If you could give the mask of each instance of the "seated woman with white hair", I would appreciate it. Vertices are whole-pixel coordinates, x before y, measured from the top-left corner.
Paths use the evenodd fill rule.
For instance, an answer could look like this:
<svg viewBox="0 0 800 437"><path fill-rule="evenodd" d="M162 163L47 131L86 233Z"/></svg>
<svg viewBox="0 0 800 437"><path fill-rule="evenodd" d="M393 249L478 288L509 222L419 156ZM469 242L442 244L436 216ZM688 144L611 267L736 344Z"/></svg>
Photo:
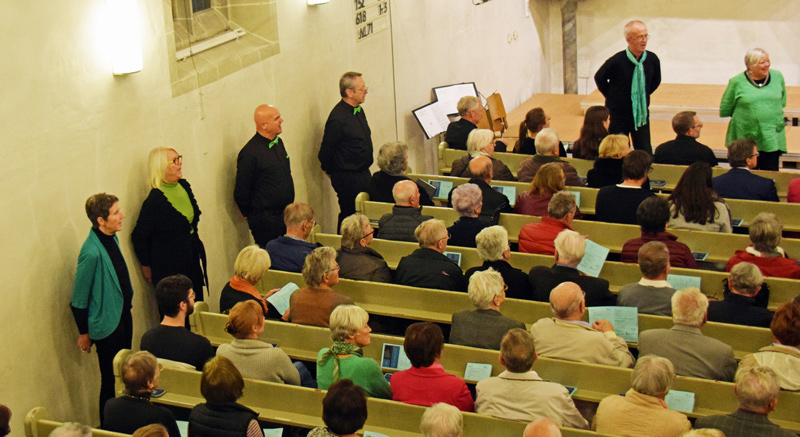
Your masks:
<svg viewBox="0 0 800 437"><path fill-rule="evenodd" d="M732 267L741 262L748 262L757 265L764 276L794 279L800 279L800 267L797 260L790 258L786 252L779 246L782 238L782 224L775 214L767 212L761 212L750 222L749 235L752 244L744 250L737 250L734 255L727 261L726 271L731 271Z"/></svg>
<svg viewBox="0 0 800 437"><path fill-rule="evenodd" d="M392 191L395 184L401 180L411 180L404 174L408 168L408 146L401 142L387 142L380 148L377 161L380 170L373 174L369 184L367 192L371 201L391 203L395 202ZM420 190L420 197L419 204L425 206L434 206L433 201L425 190Z"/></svg>
<svg viewBox="0 0 800 437"><path fill-rule="evenodd" d="M532 291L527 274L511 266L508 262L511 252L507 231L503 226L495 225L481 230L475 238L478 254L484 262L481 266L472 267L466 271L465 276L468 282L474 273L492 268L500 274L506 286L506 297L510 298L530 300Z"/></svg>
<svg viewBox="0 0 800 437"><path fill-rule="evenodd" d="M420 424L420 431L424 437L461 437L463 434L463 419L461 411L457 408L446 403L441 402L433 405L425 410L422 416Z"/></svg>
<svg viewBox="0 0 800 437"><path fill-rule="evenodd" d="M516 180L509 168L503 162L493 158L495 151L495 145L494 132L487 129L476 129L471 131L468 137L467 142L468 155L453 161L451 168L450 176L459 177L472 178L473 177L469 169L469 162L474 158L481 156L485 156L489 157L492 163L493 176L492 180L512 181Z"/></svg>
<svg viewBox="0 0 800 437"><path fill-rule="evenodd" d="M450 334L450 343L460 345L489 349L500 350L501 342L505 334L510 330L516 328L525 329L524 323L504 316L500 313L500 307L505 299L505 284L500 273L491 268L486 271L477 272L471 276L468 288L468 295L474 306L475 310L464 310L454 313L452 317L452 326Z"/></svg>
<svg viewBox="0 0 800 437"><path fill-rule="evenodd" d="M351 298L335 292L332 287L339 283L339 266L336 260L336 251L330 247L320 247L312 251L306 258L302 272L306 287L295 291L291 294L288 313L284 315L284 320L294 323L324 327L328 327L331 314L336 307L343 304L355 304Z"/></svg>
<svg viewBox="0 0 800 437"><path fill-rule="evenodd" d="M268 303L255 286L263 277L271 266L271 260L267 251L256 245L251 245L242 249L239 253L234 264L234 275L222 290L219 304L221 313L226 313L239 302L250 300L257 302L261 308L265 318L276 319L282 317L272 305ZM272 290L272 294L278 290Z"/></svg>
<svg viewBox="0 0 800 437"><path fill-rule="evenodd" d="M375 229L370 225L368 217L362 214L354 214L344 219L341 225L341 246L337 253L337 262L340 268L339 274L341 278L387 283L391 282L391 271L383 257L376 251L368 246L373 242Z"/></svg>
<svg viewBox="0 0 800 437"><path fill-rule="evenodd" d="M607 397L600 402L592 423L592 430L604 434L612 434L633 437L677 437L693 428L685 415L677 411L668 409L664 400L675 377L673 365L668 359L647 354L639 359L631 375L631 387L624 396L614 395Z"/></svg>
<svg viewBox="0 0 800 437"><path fill-rule="evenodd" d="M364 309L354 305L339 305L332 313L330 317L330 327L333 344L330 348L324 348L319 351L317 358L317 381L319 389L326 390L334 383L342 379L350 379L355 384L365 389L370 396L386 399L390 399L392 395L389 383L384 377L381 369L376 361L370 358L364 357L362 348L370 344L370 335L371 329L368 325L369 315Z"/></svg>
<svg viewBox="0 0 800 437"><path fill-rule="evenodd" d="M453 246L470 247L476 247L476 237L479 232L492 224L478 218L482 210L482 204L483 198L480 188L474 184L469 183L458 186L453 190L451 200L454 209L460 218L451 226L447 228L451 236L448 244Z"/></svg>

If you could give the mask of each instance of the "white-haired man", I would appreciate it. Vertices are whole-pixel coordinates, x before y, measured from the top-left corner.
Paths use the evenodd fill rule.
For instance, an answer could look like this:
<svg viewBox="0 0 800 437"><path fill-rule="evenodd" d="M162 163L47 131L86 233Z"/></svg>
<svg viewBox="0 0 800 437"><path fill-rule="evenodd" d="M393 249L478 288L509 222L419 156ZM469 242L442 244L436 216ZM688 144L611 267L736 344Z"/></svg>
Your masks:
<svg viewBox="0 0 800 437"><path fill-rule="evenodd" d="M675 373L679 375L724 381L732 381L736 368L732 347L716 339L704 336L700 330L707 320L708 298L697 288L689 287L672 294L672 315L674 326L669 329L651 329L640 332L638 346L641 355L653 354L669 359L675 367Z"/></svg>
<svg viewBox="0 0 800 437"><path fill-rule="evenodd" d="M586 307L584 293L578 285L573 282L565 282L554 288L550 294L550 306L555 318L542 318L531 326L530 331L534 339L535 349L540 356L583 362L621 367L633 367L635 360L624 339L615 335L612 323L602 319L595 321L592 325L582 320Z"/></svg>
<svg viewBox="0 0 800 437"><path fill-rule="evenodd" d="M480 122L481 118L485 118L485 110L481 105L480 98L473 96L463 96L457 103L457 109L460 120L449 123L445 135L445 141L451 149L467 150L467 140L470 133L477 128L477 124Z"/></svg>
<svg viewBox="0 0 800 437"><path fill-rule="evenodd" d="M562 435L561 430L555 422L547 418L540 418L528 424L524 430L523 437L561 437Z"/></svg>
<svg viewBox="0 0 800 437"><path fill-rule="evenodd" d="M777 376L773 370L766 366L742 367L736 374L734 392L738 401L738 410L729 415L717 415L698 418L695 423L695 428L708 428L719 429L728 437L796 437L795 433L782 429L777 425L768 420L767 416L777 405L780 388Z"/></svg>
<svg viewBox="0 0 800 437"><path fill-rule="evenodd" d="M507 298L526 299L531 300L531 290L527 274L509 264L511 251L508 239L508 232L503 226L495 225L482 230L475 238L478 254L484 261L482 265L468 269L465 274L467 281L476 271L482 271L492 268L500 273L507 287L506 294Z"/></svg>
<svg viewBox="0 0 800 437"><path fill-rule="evenodd" d="M518 168L517 175L519 182L531 182L542 165L552 162L560 162L565 176L565 185L570 186L583 186L585 185L578 175L577 170L569 163L559 158L559 148L560 142L557 134L555 130L551 128L544 128L537 134L535 139L536 155L522 162Z"/></svg>
<svg viewBox="0 0 800 437"><path fill-rule="evenodd" d="M404 180L396 183L393 189L393 194L395 201L395 205L391 213L383 215L380 219L376 237L378 238L399 241L416 241L414 234L415 229L422 223L433 217L421 214L420 199L420 194L419 189L415 182L408 180Z"/></svg>
<svg viewBox="0 0 800 437"><path fill-rule="evenodd" d="M774 312L757 305L756 297L765 285L762 273L756 265L746 262L740 262L731 269L727 282L728 292L724 294L724 299L720 301L709 302L708 315L709 321L758 327L770 328Z"/></svg>
<svg viewBox="0 0 800 437"><path fill-rule="evenodd" d="M415 287L440 289L463 292L467 291L467 282L460 267L444 254L450 237L445 224L442 220L432 219L424 222L415 229L414 234L421 247L401 259L396 270L396 279L398 284Z"/></svg>
<svg viewBox="0 0 800 437"><path fill-rule="evenodd" d="M461 437L463 434L463 418L460 410L452 405L440 402L433 405L425 410L422 416L420 426L420 431L424 437Z"/></svg>

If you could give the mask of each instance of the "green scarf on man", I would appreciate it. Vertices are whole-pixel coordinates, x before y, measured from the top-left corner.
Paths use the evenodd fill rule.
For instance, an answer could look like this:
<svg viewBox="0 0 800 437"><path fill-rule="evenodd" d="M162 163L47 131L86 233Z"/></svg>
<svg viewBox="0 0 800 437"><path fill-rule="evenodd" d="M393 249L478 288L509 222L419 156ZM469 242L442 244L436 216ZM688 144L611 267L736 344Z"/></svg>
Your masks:
<svg viewBox="0 0 800 437"><path fill-rule="evenodd" d="M638 61L628 48L626 48L626 54L628 58L635 66L632 79L631 90L632 111L634 122L634 131L647 123L647 107L645 81L645 76L643 64L647 56L647 51L643 52L641 57Z"/></svg>

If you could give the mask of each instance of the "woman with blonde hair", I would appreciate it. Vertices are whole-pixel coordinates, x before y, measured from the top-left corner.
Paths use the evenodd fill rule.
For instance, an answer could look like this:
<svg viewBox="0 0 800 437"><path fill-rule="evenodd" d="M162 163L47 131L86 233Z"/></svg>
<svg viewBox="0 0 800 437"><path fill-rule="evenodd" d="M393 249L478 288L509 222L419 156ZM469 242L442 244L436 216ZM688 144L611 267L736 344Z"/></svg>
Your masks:
<svg viewBox="0 0 800 437"><path fill-rule="evenodd" d="M271 260L267 251L256 245L250 245L240 251L234 265L234 275L222 290L220 297L220 312L226 313L239 302L252 300L259 304L265 318L276 319L282 317L273 306L267 302L265 298L278 291L276 288L263 297L255 286L271 267Z"/></svg>
<svg viewBox="0 0 800 437"><path fill-rule="evenodd" d="M587 185L592 188L601 188L606 186L618 184L622 182L622 165L623 159L631 150L627 135L607 135L600 143L599 150L599 157L595 160L593 168L587 174Z"/></svg>
<svg viewBox="0 0 800 437"><path fill-rule="evenodd" d="M517 196L514 208L514 213L541 217L548 216L548 205L552 197L555 193L565 189L565 184L566 178L560 162L554 162L545 164L538 169L529 187L528 191L524 192ZM579 210L576 210L576 219L581 217Z"/></svg>

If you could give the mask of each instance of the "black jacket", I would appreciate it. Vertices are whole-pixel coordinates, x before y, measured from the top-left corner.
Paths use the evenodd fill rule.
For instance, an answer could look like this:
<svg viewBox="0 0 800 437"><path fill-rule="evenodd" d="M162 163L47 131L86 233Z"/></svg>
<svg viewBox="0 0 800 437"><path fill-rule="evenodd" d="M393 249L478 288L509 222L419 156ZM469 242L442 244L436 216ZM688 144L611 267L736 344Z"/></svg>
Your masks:
<svg viewBox="0 0 800 437"><path fill-rule="evenodd" d="M611 158L599 158L594 161L593 168L588 171L586 181L588 186L592 188L601 188L606 186L618 184L622 182L622 165L623 159Z"/></svg>
<svg viewBox="0 0 800 437"><path fill-rule="evenodd" d="M774 180L751 173L747 168L732 168L727 172L712 179L714 188L720 196L724 198L768 201L779 202L779 200Z"/></svg>
<svg viewBox="0 0 800 437"><path fill-rule="evenodd" d="M611 57L598 69L594 77L598 89L606 98L605 106L609 109L612 118L617 117L625 119L629 118L632 124L632 109L631 92L632 80L635 66L627 57L626 51L622 50ZM647 56L643 64L645 76L645 91L647 108L650 103L650 95L657 89L661 82L660 60L653 52L647 51Z"/></svg>
<svg viewBox="0 0 800 437"><path fill-rule="evenodd" d="M394 203L393 192L393 187L397 182L411 179L403 175L394 176L387 173L380 169L372 175L367 192L369 196L370 201L389 203ZM433 206L434 204L427 191L420 189L420 205L425 206Z"/></svg>
<svg viewBox="0 0 800 437"><path fill-rule="evenodd" d="M532 300L531 286L528 280L528 275L520 270L512 267L508 262L501 260L495 261L486 261L480 266L470 268L466 271L465 276L468 282L471 277L475 272L488 270L490 267L499 272L508 288L506 292L506 297L520 299Z"/></svg>
<svg viewBox="0 0 800 437"><path fill-rule="evenodd" d="M469 121L462 118L457 121L452 122L448 125L445 136L445 140L448 144L448 148L463 150L467 150L466 144L468 137L472 130L477 129L477 126Z"/></svg>
<svg viewBox="0 0 800 437"><path fill-rule="evenodd" d="M491 224L476 217L462 217L447 229L451 236L448 245L464 247L476 247L476 243L475 239L478 233L485 228L491 226Z"/></svg>
<svg viewBox="0 0 800 437"><path fill-rule="evenodd" d="M237 163L237 170L234 191L234 199L241 213L246 217L258 212L268 210L282 212L286 206L294 202L295 194L289 156L281 139L270 148L270 140L256 133L238 154Z"/></svg>
<svg viewBox="0 0 800 437"><path fill-rule="evenodd" d="M500 213L514 213L510 205L509 200L505 195L497 191L482 179L470 179L468 183L476 184L480 188L482 195L482 210L479 217L486 222L493 224L497 224ZM452 193L455 188L448 193L448 203L452 206Z"/></svg>
<svg viewBox="0 0 800 437"><path fill-rule="evenodd" d="M685 135L678 135L674 140L668 141L658 146L655 151L654 156L654 163L660 164L683 165L690 165L695 162L702 161L706 162L712 167L718 165L718 161L710 148L700 143L693 137Z"/></svg>
<svg viewBox="0 0 800 437"><path fill-rule="evenodd" d="M162 424L167 430L170 437L181 437L173 412L163 407L155 405L150 402L148 393L133 397L125 396L109 399L104 406L104 420L101 429L126 434L132 434L139 428L153 424Z"/></svg>
<svg viewBox="0 0 800 437"><path fill-rule="evenodd" d="M638 224L636 214L639 204L647 198L655 195L651 190L643 188L624 188L614 185L610 185L600 189L597 195L595 206L595 217L597 221L612 223L629 224L634 225Z"/></svg>
<svg viewBox="0 0 800 437"><path fill-rule="evenodd" d="M421 208L415 208L408 206L402 206L394 205L392 213L383 215L380 219L376 237L378 238L397 241L402 241L417 242L414 233L417 227L423 222L431 219L433 217L421 214Z"/></svg>
<svg viewBox="0 0 800 437"><path fill-rule="evenodd" d="M439 289L463 292L467 292L467 282L460 267L446 256L430 248L419 248L409 255L401 259L396 270L397 284L415 287Z"/></svg>
<svg viewBox="0 0 800 437"><path fill-rule="evenodd" d="M723 301L710 301L708 308L708 321L751 326L758 327L769 328L773 317L773 312L765 308L758 306L754 298L740 295L729 292L725 294Z"/></svg>
<svg viewBox="0 0 800 437"><path fill-rule="evenodd" d="M373 162L373 146L371 138L371 132L363 108L354 114L354 108L342 99L332 110L326 122L321 145L318 156L322 168L326 173L345 172L359 172L368 170Z"/></svg>
<svg viewBox="0 0 800 437"><path fill-rule="evenodd" d="M249 424L253 420L258 420L258 414L254 411L237 403L206 403L196 405L192 410L189 417L188 430L189 437L246 437Z"/></svg>
<svg viewBox="0 0 800 437"><path fill-rule="evenodd" d="M381 255L376 251L368 247L357 246L352 249L341 247L337 252L337 262L340 268L339 274L341 278L356 280L390 283L392 283L391 270Z"/></svg>
<svg viewBox="0 0 800 437"><path fill-rule="evenodd" d="M609 282L604 279L582 275L577 269L565 266L555 265L551 268L542 266L534 267L529 274L529 281L532 289L533 301L549 302L550 291L558 285L565 282L574 282L586 293L585 298L586 306L616 306L616 296L609 291Z"/></svg>

